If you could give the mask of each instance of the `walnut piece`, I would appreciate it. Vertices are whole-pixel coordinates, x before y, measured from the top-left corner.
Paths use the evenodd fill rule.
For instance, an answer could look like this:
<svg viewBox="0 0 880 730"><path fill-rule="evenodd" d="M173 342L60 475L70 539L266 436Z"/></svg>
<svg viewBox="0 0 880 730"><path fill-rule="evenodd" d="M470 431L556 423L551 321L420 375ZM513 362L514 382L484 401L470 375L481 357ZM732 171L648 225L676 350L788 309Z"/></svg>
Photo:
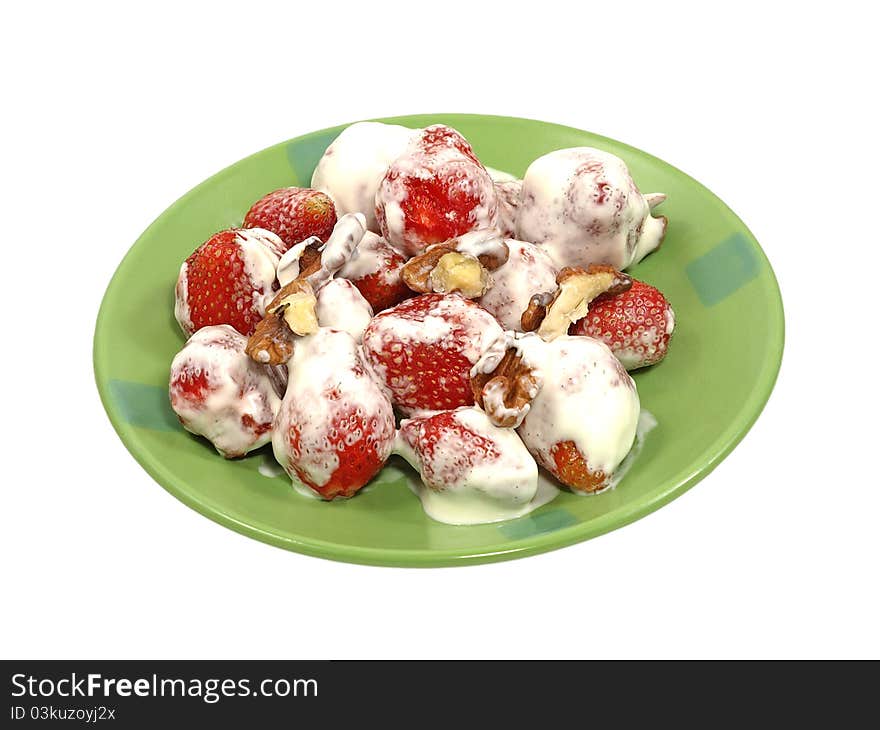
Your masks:
<svg viewBox="0 0 880 730"><path fill-rule="evenodd" d="M440 244L433 245L421 254L410 259L404 266L401 273L402 279L409 288L420 293L449 293L456 291L468 298L477 298L483 295L489 287L491 282L488 272L496 269L505 263L509 255L509 248L496 230L472 232Z"/></svg>
<svg viewBox="0 0 880 730"><path fill-rule="evenodd" d="M342 215L325 245L316 237L305 239L287 251L279 263L277 274L282 287L266 308L266 315L257 326L247 343L246 352L256 362L273 365L285 364L292 355L296 337L315 333L319 330L316 291L332 279L341 267L350 259L366 232L365 219L361 213Z"/></svg>
<svg viewBox="0 0 880 730"><path fill-rule="evenodd" d="M521 326L524 332L532 332L538 328L546 315L547 307L555 296L555 292L546 292L533 295L530 299L528 307L521 316Z"/></svg>
<svg viewBox="0 0 880 730"><path fill-rule="evenodd" d="M280 365L286 363L293 354L294 335L279 312L268 315L256 325L255 331L248 340L245 351L250 358L259 363L270 365Z"/></svg>
<svg viewBox="0 0 880 730"><path fill-rule="evenodd" d="M567 267L561 270L556 278L557 292L536 294L531 299L528 307L522 316L521 323L524 331L536 331L547 342L567 333L571 324L586 316L590 302L601 296L613 296L628 290L633 283L630 276L606 265L590 265L585 269L577 267Z"/></svg>
<svg viewBox="0 0 880 730"><path fill-rule="evenodd" d="M542 381L538 372L525 363L520 351L511 340L504 355L492 371L485 372L486 368L478 361L471 373L471 387L476 402L485 412L492 423L500 428L517 428L530 410L531 401L536 397L542 385ZM498 357L491 353L487 353L488 357Z"/></svg>
<svg viewBox="0 0 880 730"><path fill-rule="evenodd" d="M293 333L300 336L315 333L318 329L318 321L316 313L317 302L315 294L311 286L306 279L296 279L279 292L268 309L269 314L280 315Z"/></svg>
<svg viewBox="0 0 880 730"><path fill-rule="evenodd" d="M439 244L431 247L423 253L412 258L404 265L401 271L401 277L406 286L417 293L429 293L433 291L430 279L431 273L443 256L455 250L451 244Z"/></svg>
<svg viewBox="0 0 880 730"><path fill-rule="evenodd" d="M316 312L316 295L306 279L296 278L279 291L268 306L266 315L257 326L248 341L246 351L249 357L262 364L279 365L285 363L291 356L296 335L304 335L316 332L319 327Z"/></svg>
<svg viewBox="0 0 880 730"><path fill-rule="evenodd" d="M429 274L429 282L433 291L439 293L460 292L465 298L476 298L482 296L487 290L489 283L489 273L478 260L471 256L452 251L443 255Z"/></svg>

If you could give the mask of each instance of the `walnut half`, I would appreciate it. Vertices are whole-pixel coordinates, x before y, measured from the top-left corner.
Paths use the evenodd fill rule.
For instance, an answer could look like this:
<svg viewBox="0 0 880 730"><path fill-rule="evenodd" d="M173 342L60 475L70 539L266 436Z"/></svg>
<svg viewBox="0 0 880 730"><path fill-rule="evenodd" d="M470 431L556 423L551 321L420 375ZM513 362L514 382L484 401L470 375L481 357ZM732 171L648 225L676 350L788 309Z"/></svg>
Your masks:
<svg viewBox="0 0 880 730"><path fill-rule="evenodd" d="M509 254L508 246L496 231L476 231L431 247L405 264L401 272L402 280L412 290L421 293L447 293L458 292L468 298L477 298L483 295L491 284L489 273L505 263Z"/></svg>
<svg viewBox="0 0 880 730"><path fill-rule="evenodd" d="M477 298L483 295L488 288L489 280L489 274L477 258L453 251L445 254L440 258L436 266L429 274L429 281L433 291L439 293L449 293L457 291L467 298Z"/></svg>
<svg viewBox="0 0 880 730"><path fill-rule="evenodd" d="M537 395L542 385L542 380L538 371L525 362L522 353L510 333L506 333L504 342L497 342L471 370L471 386L475 401L485 412L494 425L504 428L517 428L530 410L530 404ZM497 345L507 349L498 361ZM491 369L496 360L498 364Z"/></svg>
<svg viewBox="0 0 880 730"><path fill-rule="evenodd" d="M259 323L247 343L246 352L253 360L262 364L279 365L285 363L292 355L295 336L315 333L319 327L316 312L316 295L307 280L298 278L290 282L279 291L267 308L267 314Z"/></svg>
<svg viewBox="0 0 880 730"><path fill-rule="evenodd" d="M246 346L247 355L261 364L278 365L286 363L292 355L296 337L316 333L318 328L316 291L326 284L351 257L366 232L365 218L361 213L344 215L339 219L326 243L322 244L319 238L311 237L295 245L282 256L277 272L282 287L266 308L266 315L257 325Z"/></svg>
<svg viewBox="0 0 880 730"><path fill-rule="evenodd" d="M567 267L561 270L556 278L557 288L556 292L540 293L533 296L521 318L521 325L525 331L536 331L544 340L549 341L567 333L571 324L586 316L590 302L600 296L613 296L627 291L633 283L630 276L606 265L590 265L585 269L577 267Z"/></svg>

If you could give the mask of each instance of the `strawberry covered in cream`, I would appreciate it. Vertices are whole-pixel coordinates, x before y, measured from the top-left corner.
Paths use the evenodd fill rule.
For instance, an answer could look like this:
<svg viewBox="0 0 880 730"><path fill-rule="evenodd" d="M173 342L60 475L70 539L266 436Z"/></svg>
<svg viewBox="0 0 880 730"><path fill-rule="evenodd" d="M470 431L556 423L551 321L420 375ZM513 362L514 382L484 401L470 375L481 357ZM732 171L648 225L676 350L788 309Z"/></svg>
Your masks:
<svg viewBox="0 0 880 730"><path fill-rule="evenodd" d="M172 362L169 387L171 405L183 426L189 431L210 441L220 454L228 458L240 457L270 441L273 424L281 402L276 389L279 383L278 375L267 367L254 362L245 353L247 338L228 325L213 325L202 328L190 338Z"/></svg>
<svg viewBox="0 0 880 730"><path fill-rule="evenodd" d="M229 324L245 336L250 334L265 312L265 305L276 287L276 270L279 259L285 249L283 242L274 233L258 228L248 229L231 229L215 233L181 264L175 291L175 317L184 333L189 336L202 327L210 325Z"/></svg>
<svg viewBox="0 0 880 730"><path fill-rule="evenodd" d="M623 160L607 152L589 147L578 147L553 151L533 161L523 177L519 201L515 216L516 237L544 247L558 267L607 264L621 270L637 263L660 246L666 231L666 218L654 218L650 211L666 197L660 194L643 195L638 189Z"/></svg>
<svg viewBox="0 0 880 730"><path fill-rule="evenodd" d="M395 451L419 471L422 483L416 490L428 515L439 521L454 524L470 524L492 522L522 515L533 509L538 490L538 467L514 430L496 427L481 409L474 407L462 407L402 421Z"/></svg>
<svg viewBox="0 0 880 730"><path fill-rule="evenodd" d="M386 240L409 256L421 253L427 246L445 241L473 230L493 227L497 224L498 208L494 184L489 174L476 157L471 147L459 133L443 125L435 125L422 130L413 137L403 154L390 164L377 189L375 199L375 211L380 231Z"/></svg>
<svg viewBox="0 0 880 730"><path fill-rule="evenodd" d="M404 414L456 408L474 403L469 381L470 369L488 345L503 333L500 325L487 311L460 295L431 293L415 297L377 315L369 324L363 338L364 355L379 380L388 391L395 406Z"/></svg>
<svg viewBox="0 0 880 730"><path fill-rule="evenodd" d="M272 432L272 441L275 458L293 480L303 484L325 499L352 496L375 476L390 455L395 437L394 415L389 398L373 377L356 342L348 333L321 327L313 334L303 337L296 342L292 358L288 363L289 377L287 390Z"/></svg>
<svg viewBox="0 0 880 730"><path fill-rule="evenodd" d="M614 473L634 443L640 412L640 404L634 381L604 344L591 338L563 335L548 342L535 334L508 333L490 347L472 371L479 401L493 422L514 427L532 456L564 485L577 492L594 493L609 487Z"/></svg>
<svg viewBox="0 0 880 730"><path fill-rule="evenodd" d="M375 215L375 197L381 181L391 163L404 153L410 142L419 131L396 125L373 122L359 122L348 127L331 143L319 161L312 175L311 187L325 193L335 202L336 211L339 216L349 213L361 213L365 216L368 229L378 234L379 230Z"/></svg>
<svg viewBox="0 0 880 730"><path fill-rule="evenodd" d="M521 316L528 306L531 297L537 292L548 291L556 287L555 279L558 273L557 267L544 248L528 242L511 239L505 239L509 254L507 261L492 273L492 284L478 300L482 307L494 315L504 329L521 331Z"/></svg>
<svg viewBox="0 0 880 730"><path fill-rule="evenodd" d="M408 259L380 236L368 230L349 259L339 272L339 276L352 282L375 312L383 311L414 295L401 278L401 272Z"/></svg>
<svg viewBox="0 0 880 730"><path fill-rule="evenodd" d="M516 220L522 195L522 180L510 179L498 179L493 176L496 197L498 204L498 210L497 227L506 238L516 238Z"/></svg>

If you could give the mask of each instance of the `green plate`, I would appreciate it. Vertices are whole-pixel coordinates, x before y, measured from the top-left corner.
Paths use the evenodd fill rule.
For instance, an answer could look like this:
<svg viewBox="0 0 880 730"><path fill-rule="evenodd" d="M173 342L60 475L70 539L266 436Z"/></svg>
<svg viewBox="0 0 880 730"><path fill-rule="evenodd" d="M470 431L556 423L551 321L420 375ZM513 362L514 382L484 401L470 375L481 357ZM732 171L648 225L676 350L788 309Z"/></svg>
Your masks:
<svg viewBox="0 0 880 730"><path fill-rule="evenodd" d="M771 392L780 365L784 335L782 302L773 271L754 237L734 213L708 189L665 162L619 142L576 129L525 119L472 115L435 114L380 120L418 127L440 122L454 126L467 137L484 163L521 176L532 159L557 148L588 145L607 150L625 159L641 191L669 194L660 211L670 219L664 247L630 271L663 291L676 309L676 329L667 359L661 364L635 375L643 407L655 415L660 425L649 434L642 453L618 488L595 497L580 497L565 493L527 517L497 524L461 527L438 524L425 516L399 465L387 466L370 487L351 500L325 503L297 495L285 476L263 476L272 455L267 448L239 461L226 462L206 443L182 430L169 406L166 392L170 361L185 341L173 317L173 287L181 261L215 231L240 224L251 203L270 190L291 185L308 186L315 163L344 126L315 132L258 152L206 180L167 209L139 238L123 260L108 287L97 320L94 347L95 376L103 404L122 441L147 472L178 499L212 519L246 535L296 552L358 563L405 566L439 566L486 562L530 555L582 541L631 522L664 505L707 475L737 444L757 418Z"/></svg>

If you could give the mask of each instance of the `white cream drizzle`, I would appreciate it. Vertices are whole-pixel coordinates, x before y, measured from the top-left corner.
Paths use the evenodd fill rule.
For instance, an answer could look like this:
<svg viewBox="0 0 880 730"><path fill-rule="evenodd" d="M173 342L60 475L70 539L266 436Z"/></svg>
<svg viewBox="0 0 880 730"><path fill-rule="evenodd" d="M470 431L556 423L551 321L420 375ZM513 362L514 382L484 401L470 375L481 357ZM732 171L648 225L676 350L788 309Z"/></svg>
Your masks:
<svg viewBox="0 0 880 730"><path fill-rule="evenodd" d="M339 271L338 276L353 281L378 273L382 273L387 283L392 284L399 280L399 270L389 270L386 266L385 262L391 252L397 253L386 241L377 234L367 230L351 257Z"/></svg>

